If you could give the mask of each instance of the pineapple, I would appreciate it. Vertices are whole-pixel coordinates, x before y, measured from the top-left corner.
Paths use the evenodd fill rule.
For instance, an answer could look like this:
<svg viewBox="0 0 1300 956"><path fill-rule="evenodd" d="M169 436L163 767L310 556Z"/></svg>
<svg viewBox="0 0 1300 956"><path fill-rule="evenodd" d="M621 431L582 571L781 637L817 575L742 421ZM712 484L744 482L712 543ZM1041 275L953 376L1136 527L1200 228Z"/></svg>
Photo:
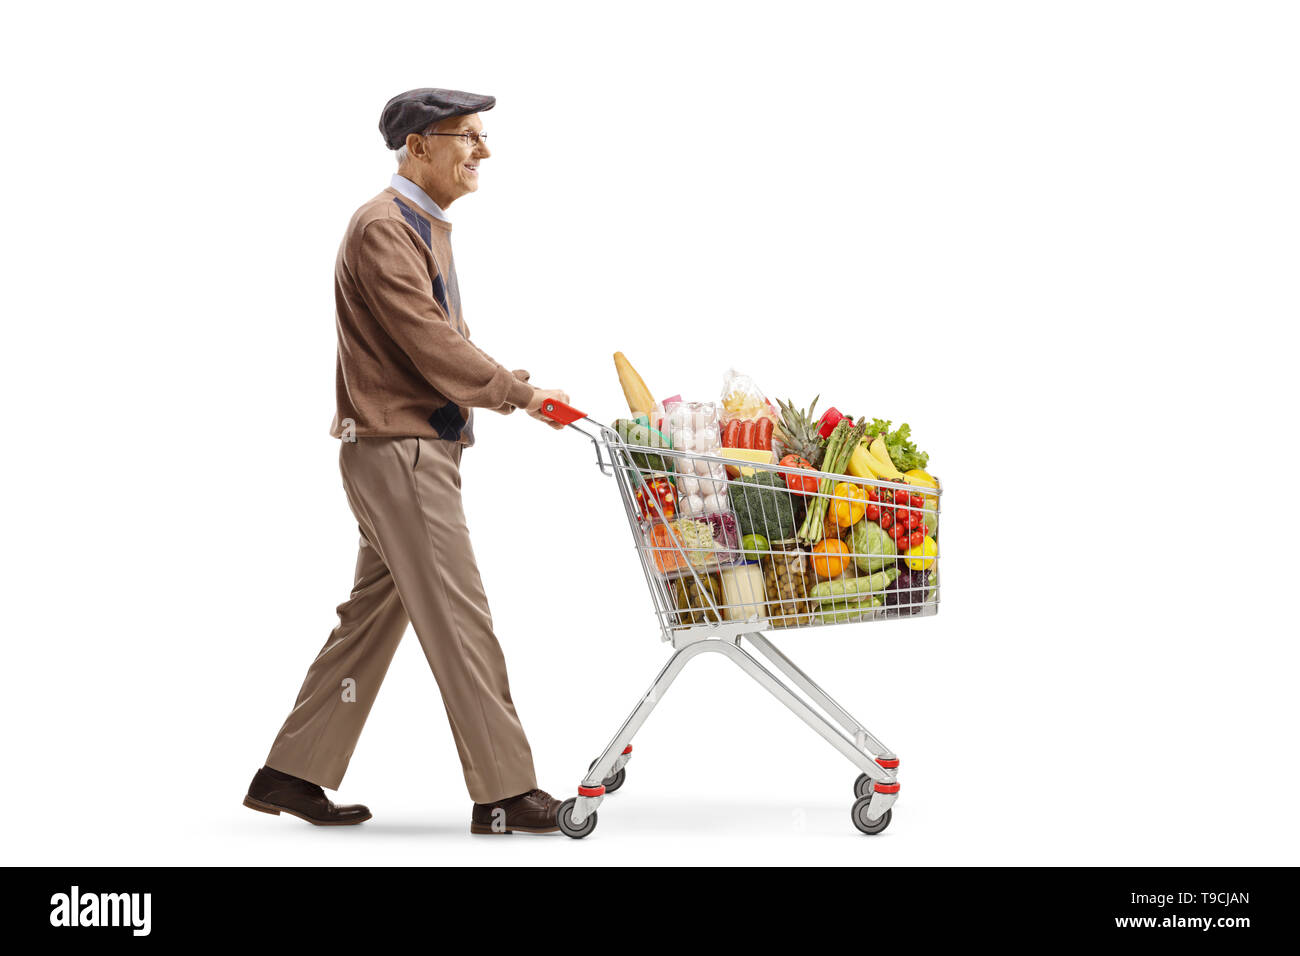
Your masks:
<svg viewBox="0 0 1300 956"><path fill-rule="evenodd" d="M813 400L807 411L794 409L792 401L777 400L781 413L780 427L783 437L784 452L796 454L805 458L815 467L820 467L824 451L824 445L818 435L818 422L814 415L819 394Z"/></svg>

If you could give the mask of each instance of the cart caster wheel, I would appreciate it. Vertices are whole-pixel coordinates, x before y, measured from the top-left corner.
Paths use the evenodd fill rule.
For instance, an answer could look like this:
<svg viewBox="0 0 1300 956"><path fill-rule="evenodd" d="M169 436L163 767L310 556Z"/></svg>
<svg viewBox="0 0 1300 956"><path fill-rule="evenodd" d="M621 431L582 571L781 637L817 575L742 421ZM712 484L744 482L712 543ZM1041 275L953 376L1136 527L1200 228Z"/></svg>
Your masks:
<svg viewBox="0 0 1300 956"><path fill-rule="evenodd" d="M580 827L572 822L571 815L576 803L576 797L571 797L563 802L557 814L557 823L562 833L574 839L580 839L588 835L595 829L597 822L597 816L596 811L590 814Z"/></svg>
<svg viewBox="0 0 1300 956"><path fill-rule="evenodd" d="M852 810L852 819L856 828L865 834L874 835L881 833L887 828L892 818L892 809L888 810L878 819L874 821L868 820L866 814L870 801L870 796L863 796L854 803Z"/></svg>
<svg viewBox="0 0 1300 956"><path fill-rule="evenodd" d="M623 786L626 778L626 766L610 776L603 779L602 784L605 788L606 795L610 794ZM593 760L589 766L589 771L594 767L596 760Z"/></svg>
<svg viewBox="0 0 1300 956"><path fill-rule="evenodd" d="M860 799L874 792L871 778L867 774L863 773L856 780L854 786L854 797Z"/></svg>

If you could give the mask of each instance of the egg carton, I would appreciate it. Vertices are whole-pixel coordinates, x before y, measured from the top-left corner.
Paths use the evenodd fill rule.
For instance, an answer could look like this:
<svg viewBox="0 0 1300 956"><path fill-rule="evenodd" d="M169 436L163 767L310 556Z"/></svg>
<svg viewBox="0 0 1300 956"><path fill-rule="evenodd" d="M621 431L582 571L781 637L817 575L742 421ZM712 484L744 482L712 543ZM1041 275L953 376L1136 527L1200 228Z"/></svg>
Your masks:
<svg viewBox="0 0 1300 956"><path fill-rule="evenodd" d="M679 512L689 517L729 510L726 474L722 461L710 461L704 458L682 456L675 459ZM665 404L665 423L674 451L716 457L721 446L718 406L713 402L682 402Z"/></svg>

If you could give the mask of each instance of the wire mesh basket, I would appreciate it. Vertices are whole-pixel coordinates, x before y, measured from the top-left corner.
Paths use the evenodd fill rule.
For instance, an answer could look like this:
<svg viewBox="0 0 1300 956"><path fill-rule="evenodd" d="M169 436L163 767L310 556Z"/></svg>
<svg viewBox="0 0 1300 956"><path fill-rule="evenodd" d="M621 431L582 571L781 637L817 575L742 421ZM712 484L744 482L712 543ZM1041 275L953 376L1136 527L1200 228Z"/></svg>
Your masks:
<svg viewBox="0 0 1300 956"><path fill-rule="evenodd" d="M754 629L824 626L937 613L939 601L939 489L678 450L629 445L609 428L600 434L616 476L635 543L665 640L676 630L726 622L747 622ZM695 497L706 506L682 507Z"/></svg>

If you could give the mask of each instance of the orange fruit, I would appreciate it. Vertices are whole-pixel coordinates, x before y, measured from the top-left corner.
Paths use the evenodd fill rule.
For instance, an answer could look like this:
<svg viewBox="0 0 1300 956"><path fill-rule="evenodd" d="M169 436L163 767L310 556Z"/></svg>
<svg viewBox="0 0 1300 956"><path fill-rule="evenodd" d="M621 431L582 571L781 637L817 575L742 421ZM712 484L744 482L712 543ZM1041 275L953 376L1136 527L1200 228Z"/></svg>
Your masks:
<svg viewBox="0 0 1300 956"><path fill-rule="evenodd" d="M837 538L826 538L812 547L812 567L818 576L824 578L833 578L842 573L847 563L846 555L850 553L846 544Z"/></svg>

